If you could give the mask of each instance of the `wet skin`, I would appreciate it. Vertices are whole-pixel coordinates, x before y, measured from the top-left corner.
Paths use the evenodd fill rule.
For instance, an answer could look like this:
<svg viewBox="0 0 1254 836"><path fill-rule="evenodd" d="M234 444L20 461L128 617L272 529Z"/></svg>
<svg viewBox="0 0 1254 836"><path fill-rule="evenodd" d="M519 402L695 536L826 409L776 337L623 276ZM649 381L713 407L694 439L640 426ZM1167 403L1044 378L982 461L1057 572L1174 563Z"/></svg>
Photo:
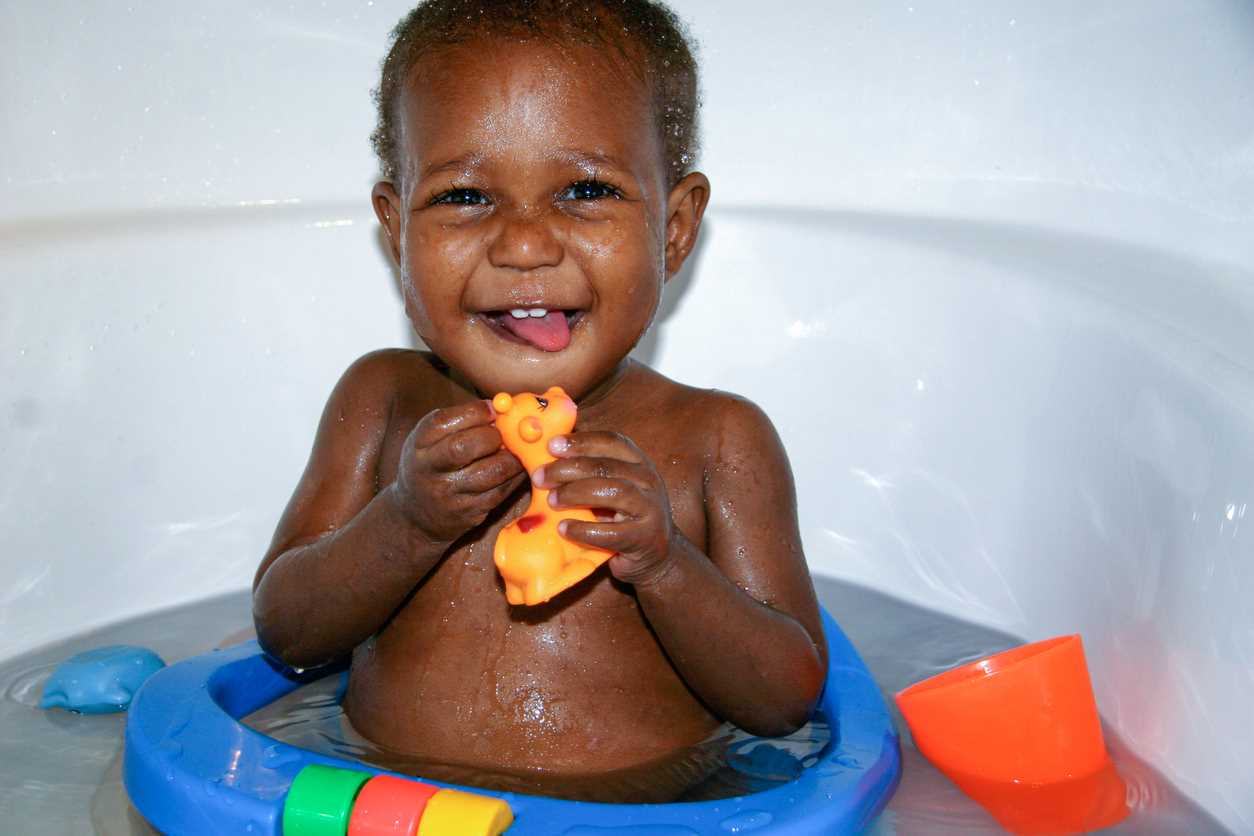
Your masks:
<svg viewBox="0 0 1254 836"><path fill-rule="evenodd" d="M404 168L398 184L379 183L373 200L402 272L408 315L433 354L391 349L365 356L348 370L329 399L308 465L256 576L253 611L262 645L289 664L307 668L352 653L348 714L356 729L383 746L427 759L507 771L570 774L613 770L652 761L700 740L724 719L761 734L782 734L802 724L817 698L825 665L817 607L800 546L791 473L779 440L765 415L743 398L682 386L625 357L651 323L665 281L681 267L697 238L710 184L698 173L669 186L646 87L595 48L499 41L465 43L423 57L402 99ZM498 391L542 391L552 384L564 387L580 404L579 422L555 461L532 476L562 505L600 508L600 522L569 524L565 536L618 553L589 579L539 607L510 607L491 560L496 532L527 507L527 475L501 445L487 398ZM563 312L570 342L559 350L539 349L501 325L513 307Z"/></svg>

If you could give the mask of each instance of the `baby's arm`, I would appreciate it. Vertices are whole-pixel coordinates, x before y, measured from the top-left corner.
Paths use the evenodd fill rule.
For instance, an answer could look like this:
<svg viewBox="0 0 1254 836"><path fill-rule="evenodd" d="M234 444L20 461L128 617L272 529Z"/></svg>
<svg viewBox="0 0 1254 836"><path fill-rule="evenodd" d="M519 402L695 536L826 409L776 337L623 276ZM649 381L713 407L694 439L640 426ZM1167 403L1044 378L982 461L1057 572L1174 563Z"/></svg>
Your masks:
<svg viewBox="0 0 1254 836"><path fill-rule="evenodd" d="M554 494L561 506L605 507L617 511L614 521L566 524L570 538L619 552L609 563L615 576L634 585L640 605L669 658L694 692L718 715L755 734L776 735L793 731L806 720L820 693L827 660L818 609L800 542L792 477L784 450L769 420L749 402L730 398L721 402L717 442L706 471L707 556L683 536L671 520L665 485L650 462L629 440L612 433L573 433L560 461L545 467L544 482L562 485Z"/></svg>
<svg viewBox="0 0 1254 836"><path fill-rule="evenodd" d="M282 518L254 582L254 618L261 646L290 666L312 667L342 656L379 630L457 537L479 523L522 482L521 466L502 447L489 404L479 400L429 412L411 431L402 450L396 479L388 485L378 485L379 458L401 372L395 353L381 352L364 357L346 372L326 406L307 468Z"/></svg>

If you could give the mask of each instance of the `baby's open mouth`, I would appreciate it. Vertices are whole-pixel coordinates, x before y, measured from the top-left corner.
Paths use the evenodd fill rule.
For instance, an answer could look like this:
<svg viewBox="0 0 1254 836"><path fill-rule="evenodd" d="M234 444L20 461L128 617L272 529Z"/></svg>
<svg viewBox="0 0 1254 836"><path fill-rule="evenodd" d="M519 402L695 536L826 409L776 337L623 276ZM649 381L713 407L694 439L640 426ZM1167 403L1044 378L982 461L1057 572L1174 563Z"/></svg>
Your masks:
<svg viewBox="0 0 1254 836"><path fill-rule="evenodd" d="M496 333L506 339L531 346L547 352L557 352L566 348L571 342L571 330L583 316L585 311L578 309L551 309L543 307L531 307L494 311L483 311L482 315Z"/></svg>

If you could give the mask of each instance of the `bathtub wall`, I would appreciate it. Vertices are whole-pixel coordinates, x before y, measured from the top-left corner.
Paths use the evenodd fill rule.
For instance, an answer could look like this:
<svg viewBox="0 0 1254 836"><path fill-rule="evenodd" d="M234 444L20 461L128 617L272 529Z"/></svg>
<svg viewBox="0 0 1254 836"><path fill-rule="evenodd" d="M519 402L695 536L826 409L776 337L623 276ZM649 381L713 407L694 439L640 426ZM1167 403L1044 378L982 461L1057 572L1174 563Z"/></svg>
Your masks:
<svg viewBox="0 0 1254 836"><path fill-rule="evenodd" d="M788 13L704 0L675 2L702 42L706 95L704 169L714 181L714 203L694 267L673 281L661 319L638 353L674 377L753 396L775 419L793 457L812 568L1032 638L1082 631L1104 714L1128 741L1237 832L1254 831L1254 722L1248 697L1254 680L1254 336L1254 12L1245 2L794 3ZM322 402L343 367L371 347L412 344L369 207L371 88L386 34L402 3L299 4L58 3L9 3L0 17L0 657L115 619L246 585L303 463Z"/></svg>

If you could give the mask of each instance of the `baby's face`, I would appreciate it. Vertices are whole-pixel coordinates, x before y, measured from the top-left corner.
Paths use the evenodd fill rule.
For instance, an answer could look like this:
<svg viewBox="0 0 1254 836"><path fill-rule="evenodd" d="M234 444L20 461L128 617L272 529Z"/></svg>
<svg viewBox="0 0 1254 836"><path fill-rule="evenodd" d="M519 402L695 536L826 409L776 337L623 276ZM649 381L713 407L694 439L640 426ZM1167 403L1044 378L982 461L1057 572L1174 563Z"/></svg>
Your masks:
<svg viewBox="0 0 1254 836"><path fill-rule="evenodd" d="M668 191L661 147L646 89L590 46L561 51L541 43L494 39L468 42L422 58L400 103L402 167L398 192L387 182L375 188L375 207L402 270L408 315L425 343L483 393L541 391L557 384L579 399L610 377L653 320L665 279L679 267L696 236L709 184L697 173Z"/></svg>

